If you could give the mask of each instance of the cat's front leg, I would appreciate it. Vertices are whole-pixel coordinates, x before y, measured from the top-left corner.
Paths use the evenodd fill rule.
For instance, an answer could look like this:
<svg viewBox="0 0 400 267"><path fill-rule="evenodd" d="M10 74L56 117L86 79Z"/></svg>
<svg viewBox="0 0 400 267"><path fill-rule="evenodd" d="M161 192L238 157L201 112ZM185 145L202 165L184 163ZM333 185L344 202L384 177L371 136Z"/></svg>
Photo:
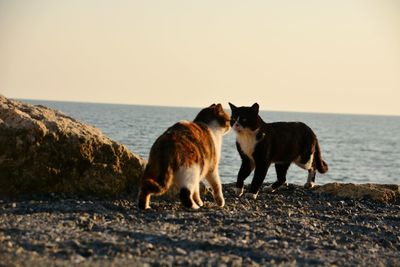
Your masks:
<svg viewBox="0 0 400 267"><path fill-rule="evenodd" d="M256 199L258 195L260 189L266 176L268 169L270 165L270 162L264 163L265 162L260 162L260 163L256 165L254 176L250 187L249 193L246 194L246 196L252 198L252 199Z"/></svg>
<svg viewBox="0 0 400 267"><path fill-rule="evenodd" d="M223 207L225 203L224 196L223 197L222 187L219 174L218 171L214 171L214 172L206 177L206 179L210 185L213 191L213 193L214 199L219 207Z"/></svg>
<svg viewBox="0 0 400 267"><path fill-rule="evenodd" d="M243 157L242 158L242 163L238 173L236 187L236 193L239 198L242 194L243 196L244 188L244 181L250 174L253 170L254 169L253 165L255 164L252 164L250 159L246 156L245 156Z"/></svg>
<svg viewBox="0 0 400 267"><path fill-rule="evenodd" d="M279 188L280 186L285 185L287 186L288 184L286 181L286 177L287 171L291 163L290 162L288 163L275 163L275 168L277 176L277 181L273 183L269 186L266 189L272 193L273 192Z"/></svg>

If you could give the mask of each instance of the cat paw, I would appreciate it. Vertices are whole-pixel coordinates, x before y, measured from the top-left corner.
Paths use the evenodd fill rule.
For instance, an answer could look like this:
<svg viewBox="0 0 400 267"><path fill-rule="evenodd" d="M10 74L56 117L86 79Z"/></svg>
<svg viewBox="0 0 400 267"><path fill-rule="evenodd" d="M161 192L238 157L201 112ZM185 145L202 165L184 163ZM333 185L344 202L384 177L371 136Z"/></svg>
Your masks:
<svg viewBox="0 0 400 267"><path fill-rule="evenodd" d="M145 201L139 200L138 207L138 208L142 210L146 210L151 209L150 204L149 206L149 201Z"/></svg>
<svg viewBox="0 0 400 267"><path fill-rule="evenodd" d="M265 191L270 192L271 193L275 191L276 189L275 190L272 186L272 184L270 185L266 187L265 186Z"/></svg>
<svg viewBox="0 0 400 267"><path fill-rule="evenodd" d="M147 206L138 206L140 210L150 210L151 209L150 205L145 205Z"/></svg>
<svg viewBox="0 0 400 267"><path fill-rule="evenodd" d="M248 198L255 200L257 199L258 193L247 193L244 195Z"/></svg>
<svg viewBox="0 0 400 267"><path fill-rule="evenodd" d="M202 200L197 200L195 201L197 205L201 207L205 205L204 204Z"/></svg>
<svg viewBox="0 0 400 267"><path fill-rule="evenodd" d="M288 182L285 182L281 184L277 183L274 183L270 185L265 188L266 191L271 193L275 192L278 188L283 187L287 187L289 186Z"/></svg>
<svg viewBox="0 0 400 267"><path fill-rule="evenodd" d="M196 210L200 208L200 206L198 204L194 203L193 204L191 208L192 209Z"/></svg>
<svg viewBox="0 0 400 267"><path fill-rule="evenodd" d="M235 192L238 197L242 196L244 192L244 188L243 187L241 188L235 188Z"/></svg>
<svg viewBox="0 0 400 267"><path fill-rule="evenodd" d="M304 186L305 189L310 189L314 187L316 185L312 182L307 182Z"/></svg>
<svg viewBox="0 0 400 267"><path fill-rule="evenodd" d="M216 202L219 207L224 207L225 203L225 201L223 197L217 197L216 200Z"/></svg>

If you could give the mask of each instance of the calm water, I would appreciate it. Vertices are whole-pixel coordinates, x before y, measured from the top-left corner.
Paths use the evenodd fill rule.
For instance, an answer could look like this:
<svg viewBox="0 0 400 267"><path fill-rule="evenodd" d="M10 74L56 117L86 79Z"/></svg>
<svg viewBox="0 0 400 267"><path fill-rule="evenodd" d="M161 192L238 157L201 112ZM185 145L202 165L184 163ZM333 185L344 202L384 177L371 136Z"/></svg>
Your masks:
<svg viewBox="0 0 400 267"><path fill-rule="evenodd" d="M318 136L323 156L330 168L329 172L323 175L317 174L316 182L320 184L337 181L341 182L364 183L368 182L377 183L400 183L400 117L382 116L346 115L284 112L270 112L262 111L260 115L266 122L281 121L302 121L309 125ZM60 110L70 116L99 128L111 138L126 145L133 152L147 159L150 148L155 139L174 123L180 120L193 120L199 109L195 108L154 107L148 106L79 103L44 101L29 101L30 103L45 105ZM232 131L224 137L220 167L220 173L223 183L235 181L240 164L240 159L235 147L235 135ZM289 183L304 184L308 173L292 164L287 176ZM266 181L271 182L276 179L274 167L269 169ZM245 181L250 183L252 175Z"/></svg>

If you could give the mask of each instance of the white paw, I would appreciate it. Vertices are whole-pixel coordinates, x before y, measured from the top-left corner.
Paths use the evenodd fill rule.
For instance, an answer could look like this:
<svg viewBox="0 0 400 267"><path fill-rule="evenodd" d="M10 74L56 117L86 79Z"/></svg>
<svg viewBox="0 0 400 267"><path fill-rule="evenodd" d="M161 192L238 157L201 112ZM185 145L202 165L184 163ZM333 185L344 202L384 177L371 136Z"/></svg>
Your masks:
<svg viewBox="0 0 400 267"><path fill-rule="evenodd" d="M304 186L304 188L309 189L313 188L315 185L313 182L307 182Z"/></svg>
<svg viewBox="0 0 400 267"><path fill-rule="evenodd" d="M195 203L194 202L191 208L194 209L198 209L201 207Z"/></svg>
<svg viewBox="0 0 400 267"><path fill-rule="evenodd" d="M243 186L242 188L235 188L236 195L239 197L243 195L244 190Z"/></svg>
<svg viewBox="0 0 400 267"><path fill-rule="evenodd" d="M200 200L196 203L201 207L204 205L204 204L202 200Z"/></svg>
<svg viewBox="0 0 400 267"><path fill-rule="evenodd" d="M219 207L224 207L225 203L225 201L223 197L221 196L217 196L215 199L216 202Z"/></svg>
<svg viewBox="0 0 400 267"><path fill-rule="evenodd" d="M276 190L272 188L272 184L270 185L266 187L265 186L265 191L269 192L273 192Z"/></svg>
<svg viewBox="0 0 400 267"><path fill-rule="evenodd" d="M217 205L222 208L222 206L223 208L225 204L225 200L223 198L221 201L217 202Z"/></svg>
<svg viewBox="0 0 400 267"><path fill-rule="evenodd" d="M253 194L255 193L247 193L244 195L248 198L256 200L255 199L257 198L258 194L258 193Z"/></svg>

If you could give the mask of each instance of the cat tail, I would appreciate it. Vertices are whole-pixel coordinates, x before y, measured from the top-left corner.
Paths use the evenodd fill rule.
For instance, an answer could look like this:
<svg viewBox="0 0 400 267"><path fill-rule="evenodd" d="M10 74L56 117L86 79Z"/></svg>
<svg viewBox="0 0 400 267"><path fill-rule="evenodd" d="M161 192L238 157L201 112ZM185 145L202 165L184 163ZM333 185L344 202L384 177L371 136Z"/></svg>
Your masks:
<svg viewBox="0 0 400 267"><path fill-rule="evenodd" d="M328 170L328 165L322 158L319 143L317 139L316 141L316 145L314 155L316 166L317 170L322 174L327 172Z"/></svg>

